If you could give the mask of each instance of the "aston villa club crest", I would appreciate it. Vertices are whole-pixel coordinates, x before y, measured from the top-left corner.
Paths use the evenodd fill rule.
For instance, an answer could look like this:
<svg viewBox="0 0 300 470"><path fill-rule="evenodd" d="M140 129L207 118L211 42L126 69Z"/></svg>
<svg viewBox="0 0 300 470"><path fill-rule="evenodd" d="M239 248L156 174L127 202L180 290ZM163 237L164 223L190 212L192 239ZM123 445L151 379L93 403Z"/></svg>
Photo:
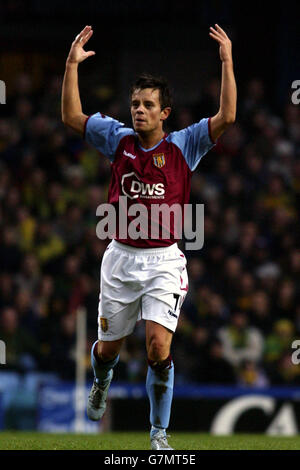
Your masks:
<svg viewBox="0 0 300 470"><path fill-rule="evenodd" d="M100 325L103 332L106 332L108 329L108 322L106 318L102 317L100 317Z"/></svg>
<svg viewBox="0 0 300 470"><path fill-rule="evenodd" d="M156 167L161 168L165 165L165 157L163 153L159 153L161 154L153 154L153 162Z"/></svg>

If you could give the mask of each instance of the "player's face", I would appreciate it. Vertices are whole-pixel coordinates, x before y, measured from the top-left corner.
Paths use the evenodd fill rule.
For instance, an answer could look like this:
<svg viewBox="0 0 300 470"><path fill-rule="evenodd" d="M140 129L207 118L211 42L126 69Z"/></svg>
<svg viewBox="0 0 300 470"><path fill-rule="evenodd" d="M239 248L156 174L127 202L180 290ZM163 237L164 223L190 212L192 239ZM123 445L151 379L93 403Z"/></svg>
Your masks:
<svg viewBox="0 0 300 470"><path fill-rule="evenodd" d="M147 89L138 89L133 92L131 99L131 112L134 129L138 132L143 133L151 132L162 128L163 122L168 116L170 113L170 108L166 108L162 111L159 96L159 90L157 89L145 88Z"/></svg>

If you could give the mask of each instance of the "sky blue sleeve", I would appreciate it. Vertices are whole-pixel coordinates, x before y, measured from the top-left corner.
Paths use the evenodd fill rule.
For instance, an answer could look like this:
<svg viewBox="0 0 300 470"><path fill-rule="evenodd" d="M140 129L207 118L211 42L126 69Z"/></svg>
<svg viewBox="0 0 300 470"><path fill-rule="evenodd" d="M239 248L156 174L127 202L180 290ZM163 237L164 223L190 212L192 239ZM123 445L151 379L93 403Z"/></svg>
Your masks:
<svg viewBox="0 0 300 470"><path fill-rule="evenodd" d="M111 162L113 162L116 150L119 144L121 139L127 135L134 133L133 129L127 128L120 122L110 117L104 115L98 112L88 118L85 127L84 137L87 143L93 146L102 153L109 158Z"/></svg>
<svg viewBox="0 0 300 470"><path fill-rule="evenodd" d="M179 131L173 132L168 136L170 141L174 143L178 147L179 147L191 171L195 170L201 159L215 144L211 139L209 123L210 118L202 118L199 122Z"/></svg>

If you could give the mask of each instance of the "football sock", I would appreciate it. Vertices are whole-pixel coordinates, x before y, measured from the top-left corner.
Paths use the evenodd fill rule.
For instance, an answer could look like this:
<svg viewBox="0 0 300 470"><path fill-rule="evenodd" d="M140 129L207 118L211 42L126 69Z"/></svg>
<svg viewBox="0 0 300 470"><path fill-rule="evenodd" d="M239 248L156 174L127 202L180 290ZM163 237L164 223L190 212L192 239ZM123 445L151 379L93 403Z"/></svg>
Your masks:
<svg viewBox="0 0 300 470"><path fill-rule="evenodd" d="M118 363L119 359L119 355L118 355L113 359L109 361L105 362L101 361L100 358L96 357L94 353L94 350L96 345L98 341L96 341L93 345L91 351L91 362L96 380L97 383L105 384L105 383L110 377L109 371Z"/></svg>
<svg viewBox="0 0 300 470"><path fill-rule="evenodd" d="M148 360L148 369L146 381L146 388L150 403L150 422L152 426L150 433L151 438L159 430L164 430L168 428L170 416L173 395L174 377L174 366L171 355L167 359L161 362L156 362Z"/></svg>
<svg viewBox="0 0 300 470"><path fill-rule="evenodd" d="M151 426L150 436L151 438L159 431L163 431L166 436L166 430L162 428L158 428L154 426Z"/></svg>

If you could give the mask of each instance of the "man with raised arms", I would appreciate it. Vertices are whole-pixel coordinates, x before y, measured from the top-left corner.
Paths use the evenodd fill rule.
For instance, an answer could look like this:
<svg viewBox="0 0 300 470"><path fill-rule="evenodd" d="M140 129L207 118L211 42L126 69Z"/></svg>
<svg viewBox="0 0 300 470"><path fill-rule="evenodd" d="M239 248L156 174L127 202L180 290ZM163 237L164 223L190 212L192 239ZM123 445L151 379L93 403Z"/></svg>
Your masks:
<svg viewBox="0 0 300 470"><path fill-rule="evenodd" d="M83 49L93 34L92 26L86 26L77 36L73 42L67 59L62 92L62 119L65 124L82 135L85 140L108 158L111 163L111 178L108 197L108 203L113 205L118 215L122 208L122 197L127 197L128 212L123 219L128 226L132 221L130 207L138 203L150 209L152 204L164 203L170 206L177 204L182 207L189 202L191 176L203 156L210 150L221 135L235 120L237 95L233 67L231 41L221 27L216 24L208 34L218 43L222 69L220 107L216 115L203 118L198 122L186 128L166 135L162 126L171 113L172 101L167 81L145 74L137 78L130 91L131 102L130 106L133 128L127 128L122 123L99 112L89 117L83 113L78 86L78 64L96 53ZM151 222L163 233L162 219L151 220L150 211L143 238L130 237L124 228L117 226L114 238L108 246L102 260L98 320L98 339L92 347L91 360L95 378L88 400L87 412L90 419L99 420L105 411L107 394L112 379L114 366L118 363L120 349L125 338L133 332L137 320L145 320L146 346L148 361L146 387L150 402L150 447L157 450L172 449L168 443L166 431L169 425L174 381L174 366L170 351L172 338L176 328L181 306L188 290L188 281L185 256L178 247L175 228L171 222L168 236L151 237ZM143 232L143 219L140 219L139 229Z"/></svg>

